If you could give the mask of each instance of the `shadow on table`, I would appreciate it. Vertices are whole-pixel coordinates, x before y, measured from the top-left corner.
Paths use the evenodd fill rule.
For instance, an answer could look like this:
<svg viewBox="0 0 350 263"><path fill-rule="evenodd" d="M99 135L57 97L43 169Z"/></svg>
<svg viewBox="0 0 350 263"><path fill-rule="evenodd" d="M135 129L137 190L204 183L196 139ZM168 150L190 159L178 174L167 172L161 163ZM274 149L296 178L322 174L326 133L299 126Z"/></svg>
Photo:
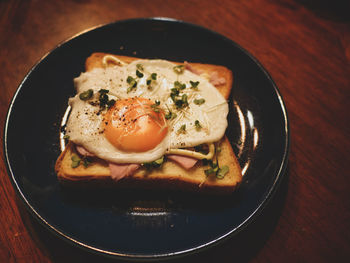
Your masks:
<svg viewBox="0 0 350 263"><path fill-rule="evenodd" d="M199 252L199 253L176 258L166 261L175 263L204 262L248 262L257 255L271 235L275 228L282 212L286 199L288 187L288 167L280 186L267 204L265 208L248 226L236 235L221 242L215 246ZM20 209L21 215L25 224L33 239L48 255L47 256L54 262L63 262L67 263L74 262L100 262L104 263L113 262L123 262L125 261L103 257L100 255L94 254L70 245L54 235L41 225L36 219L31 216L22 203L18 200L17 204Z"/></svg>

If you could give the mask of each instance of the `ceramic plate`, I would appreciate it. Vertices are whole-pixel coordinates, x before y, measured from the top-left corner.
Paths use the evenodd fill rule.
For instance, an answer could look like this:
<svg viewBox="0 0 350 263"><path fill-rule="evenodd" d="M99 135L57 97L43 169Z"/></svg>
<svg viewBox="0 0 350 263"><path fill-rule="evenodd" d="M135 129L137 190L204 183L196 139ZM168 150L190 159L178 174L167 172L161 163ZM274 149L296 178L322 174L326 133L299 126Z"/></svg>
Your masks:
<svg viewBox="0 0 350 263"><path fill-rule="evenodd" d="M287 114L282 98L276 86L260 63L241 47L228 38L202 27L171 19L159 18L146 18L121 21L95 28L80 34L59 45L36 64L21 83L10 105L5 126L4 144L8 173L19 195L33 215L45 226L60 237L73 244L101 254L131 259L162 258L185 254L205 248L235 234L253 220L277 188L286 168L289 142ZM175 61L185 61L224 65L233 71L234 82L229 102L230 108L227 135L242 167L244 178L239 190L232 195L224 197L199 196L177 192L124 191L72 190L62 188L58 182L53 167L60 152L59 137L61 120L67 107L67 99L74 94L73 79L83 71L85 59L93 52L105 52L144 58L160 58Z"/></svg>

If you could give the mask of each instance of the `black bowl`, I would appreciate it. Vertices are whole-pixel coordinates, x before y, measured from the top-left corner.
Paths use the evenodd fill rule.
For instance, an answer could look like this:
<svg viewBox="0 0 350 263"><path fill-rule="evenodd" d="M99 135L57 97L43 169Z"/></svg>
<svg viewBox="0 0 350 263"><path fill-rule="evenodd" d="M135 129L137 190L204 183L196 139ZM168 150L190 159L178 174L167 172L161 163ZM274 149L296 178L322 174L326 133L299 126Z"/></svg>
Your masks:
<svg viewBox="0 0 350 263"><path fill-rule="evenodd" d="M80 247L105 255L133 259L156 259L186 254L201 249L235 234L251 222L262 209L278 186L287 165L289 142L288 119L282 98L277 88L264 68L246 51L232 41L214 32L198 26L166 18L147 18L122 21L98 27L80 34L61 44L39 61L26 76L16 92L8 111L4 135L4 150L9 175L18 194L35 217L45 226L60 237ZM239 190L232 195L224 197L199 196L177 192L162 192L127 190L122 191L76 190L61 188L54 173L54 164L60 152L59 140L60 124L70 96L74 95L73 78L78 76L84 69L84 61L92 52L106 52L144 58L160 58L175 61L188 61L224 65L233 71L234 83L229 102L230 106L228 136L243 170L244 178Z"/></svg>

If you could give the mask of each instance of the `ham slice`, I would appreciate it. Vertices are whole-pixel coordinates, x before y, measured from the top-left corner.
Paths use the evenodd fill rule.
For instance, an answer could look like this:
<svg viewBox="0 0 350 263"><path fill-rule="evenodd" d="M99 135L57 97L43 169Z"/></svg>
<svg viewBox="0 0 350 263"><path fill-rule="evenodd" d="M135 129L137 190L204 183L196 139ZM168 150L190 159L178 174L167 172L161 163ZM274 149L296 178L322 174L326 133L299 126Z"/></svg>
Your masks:
<svg viewBox="0 0 350 263"><path fill-rule="evenodd" d="M123 164L109 163L109 167L111 174L112 179L113 179L117 181L127 176L129 176L133 174L140 166L140 164ZM83 156L93 157L95 155L87 151L84 147L77 145L76 144L76 149L80 155L81 154Z"/></svg>
<svg viewBox="0 0 350 263"><path fill-rule="evenodd" d="M215 86L226 84L226 79L223 77L219 77L218 72L215 71L211 73L209 81L211 81L209 82Z"/></svg>
<svg viewBox="0 0 350 263"><path fill-rule="evenodd" d="M117 181L125 177L129 176L133 174L139 169L141 165L140 164L132 163L121 164L113 163L109 163L109 168L111 173L111 177L112 179ZM168 155L167 158L175 162L185 169L187 170L191 168L196 164L198 160L194 158L180 155L174 155ZM84 147L77 145L76 145L76 151L83 156L93 157L95 155L87 151Z"/></svg>
<svg viewBox="0 0 350 263"><path fill-rule="evenodd" d="M187 170L191 168L196 164L198 160L194 158L185 156L177 155L167 155L167 158L174 161L175 162L185 169Z"/></svg>
<svg viewBox="0 0 350 263"><path fill-rule="evenodd" d="M78 145L76 145L76 149L79 154L83 156L92 157L95 155L91 153L82 146Z"/></svg>
<svg viewBox="0 0 350 263"><path fill-rule="evenodd" d="M186 61L184 61L184 63L185 69L186 69L195 74L198 75L202 74L204 72L201 70L199 70L195 68L190 64Z"/></svg>
<svg viewBox="0 0 350 263"><path fill-rule="evenodd" d="M109 167L111 174L112 179L117 181L127 176L129 176L133 174L140 166L140 164L123 164L109 163Z"/></svg>

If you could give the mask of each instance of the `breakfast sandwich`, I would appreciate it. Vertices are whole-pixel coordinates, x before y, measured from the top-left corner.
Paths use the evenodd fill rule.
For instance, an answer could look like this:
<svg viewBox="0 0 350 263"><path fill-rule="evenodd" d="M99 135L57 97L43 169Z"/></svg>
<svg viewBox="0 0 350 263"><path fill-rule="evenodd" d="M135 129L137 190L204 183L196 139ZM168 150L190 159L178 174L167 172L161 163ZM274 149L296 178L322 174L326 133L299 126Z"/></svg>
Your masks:
<svg viewBox="0 0 350 263"><path fill-rule="evenodd" d="M187 190L221 193L231 193L241 182L242 176L240 167L225 133L228 124L227 117L229 109L227 101L233 82L232 72L224 66L184 62L178 63L157 59L144 59L101 53L93 53L85 62L86 71L73 80L77 94L68 101L70 112L62 135L67 143L64 150L59 157L55 167L57 175L61 182L76 184L93 184L100 183L126 187L140 187Z"/></svg>

